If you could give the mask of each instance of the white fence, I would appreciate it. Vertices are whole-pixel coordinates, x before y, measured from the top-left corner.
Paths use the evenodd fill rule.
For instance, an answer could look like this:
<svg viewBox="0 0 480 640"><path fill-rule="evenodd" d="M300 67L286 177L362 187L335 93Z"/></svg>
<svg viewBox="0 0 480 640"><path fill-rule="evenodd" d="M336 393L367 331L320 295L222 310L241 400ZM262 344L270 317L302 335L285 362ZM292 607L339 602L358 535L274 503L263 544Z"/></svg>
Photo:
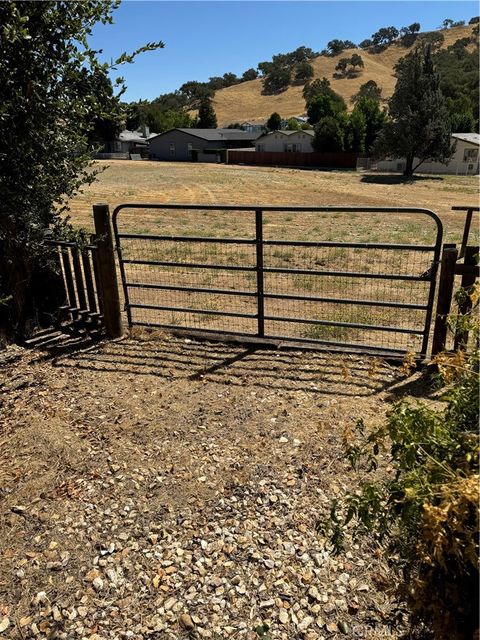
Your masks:
<svg viewBox="0 0 480 640"><path fill-rule="evenodd" d="M417 174L474 175L478 175L480 166L478 162L469 163L459 162L451 162L447 165L439 162L423 162L415 172ZM403 173L405 166L405 160L375 160L371 158L357 158L356 171L371 171L386 172Z"/></svg>
<svg viewBox="0 0 480 640"><path fill-rule="evenodd" d="M126 160L130 159L130 155L131 154L127 153L115 152L117 153L97 153L95 157L97 159L119 159Z"/></svg>

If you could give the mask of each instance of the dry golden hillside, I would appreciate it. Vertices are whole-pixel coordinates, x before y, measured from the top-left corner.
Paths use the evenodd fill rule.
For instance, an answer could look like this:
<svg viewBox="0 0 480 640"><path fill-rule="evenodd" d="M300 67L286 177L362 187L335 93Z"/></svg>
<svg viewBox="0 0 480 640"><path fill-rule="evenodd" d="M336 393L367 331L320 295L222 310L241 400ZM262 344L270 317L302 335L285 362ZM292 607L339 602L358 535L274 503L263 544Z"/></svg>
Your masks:
<svg viewBox="0 0 480 640"><path fill-rule="evenodd" d="M302 95L303 86L292 86L278 95L262 95L262 82L260 78L217 91L213 102L219 126L225 126L231 123L249 121L263 123L275 111L285 118L303 114L305 110L305 102ZM320 56L312 61L316 78L325 77L330 80L332 88L344 98L348 106L351 107L351 98L358 90L361 85L372 78L382 89L382 96L387 99L393 92L395 85L394 66L399 59L408 53L409 49L395 42L382 53L376 54L360 51L365 65L361 73L355 78L335 79L333 75L339 58L347 57L360 50L356 49L348 50L335 57ZM473 25L463 26L441 31L445 38L444 46L449 46L458 39L472 34Z"/></svg>

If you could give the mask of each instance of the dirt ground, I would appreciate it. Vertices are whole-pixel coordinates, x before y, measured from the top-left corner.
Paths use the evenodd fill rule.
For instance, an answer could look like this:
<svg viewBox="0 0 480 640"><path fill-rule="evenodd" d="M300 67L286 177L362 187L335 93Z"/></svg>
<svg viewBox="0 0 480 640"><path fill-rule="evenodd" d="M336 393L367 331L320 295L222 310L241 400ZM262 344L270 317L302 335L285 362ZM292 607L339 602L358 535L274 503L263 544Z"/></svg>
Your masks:
<svg viewBox="0 0 480 640"><path fill-rule="evenodd" d="M9 348L1 354L0 379L1 398L0 617L3 638L165 639L170 638L259 638L266 624L271 639L397 638L387 624L394 607L388 592L394 581L387 573L382 553L366 544L349 544L341 556L332 555L328 543L315 530L316 521L327 514L330 501L346 488L358 487L359 476L350 470L344 457L343 434L361 417L371 426L382 419L392 400L416 389L416 377L406 379L397 367L371 359L296 351L249 350L238 344L211 344L178 337L142 333L111 342L54 351Z"/></svg>

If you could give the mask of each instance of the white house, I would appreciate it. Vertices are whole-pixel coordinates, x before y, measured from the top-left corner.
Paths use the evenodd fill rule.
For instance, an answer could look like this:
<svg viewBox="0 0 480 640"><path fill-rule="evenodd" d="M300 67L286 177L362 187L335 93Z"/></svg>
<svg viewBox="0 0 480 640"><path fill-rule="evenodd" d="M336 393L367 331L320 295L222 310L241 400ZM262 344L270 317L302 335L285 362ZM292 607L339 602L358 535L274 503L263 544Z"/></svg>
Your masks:
<svg viewBox="0 0 480 640"><path fill-rule="evenodd" d="M286 119L282 119L280 125L280 129L284 130L288 128L289 121L293 119L294 120L300 125L308 123L308 117L306 116L293 116L291 117Z"/></svg>
<svg viewBox="0 0 480 640"><path fill-rule="evenodd" d="M265 128L265 124L254 123L249 121L246 121L240 124L242 130L251 133L262 134Z"/></svg>
<svg viewBox="0 0 480 640"><path fill-rule="evenodd" d="M96 155L97 159L129 159L131 154L139 154L148 155L148 143L149 139L158 135L150 132L148 127L143 127L142 130L133 131L125 130L119 133L113 140L106 142L101 152Z"/></svg>
<svg viewBox="0 0 480 640"><path fill-rule="evenodd" d="M261 136L255 140L255 150L259 152L313 152L312 141L314 134L313 130L300 130L296 131L282 130L270 132Z"/></svg>
<svg viewBox="0 0 480 640"><path fill-rule="evenodd" d="M479 175L479 158L480 136L478 133L454 133L451 137L453 145L455 143L455 150L453 156L447 164L439 162L425 162L420 165L415 173L426 173L468 175ZM372 161L369 167L363 167L383 172L403 172L405 165L405 159L389 159L376 162ZM414 159L414 167L418 160Z"/></svg>

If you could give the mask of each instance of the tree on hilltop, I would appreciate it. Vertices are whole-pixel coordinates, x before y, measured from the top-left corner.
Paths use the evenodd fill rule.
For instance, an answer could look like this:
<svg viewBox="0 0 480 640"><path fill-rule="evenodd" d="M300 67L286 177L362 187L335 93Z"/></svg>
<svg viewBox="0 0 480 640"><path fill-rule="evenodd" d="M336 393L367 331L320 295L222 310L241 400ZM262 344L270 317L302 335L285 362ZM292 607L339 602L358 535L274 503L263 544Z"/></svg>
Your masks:
<svg viewBox="0 0 480 640"><path fill-rule="evenodd" d="M265 77L263 81L263 90L265 94L273 94L281 92L287 89L291 80L291 70L285 67L274 66Z"/></svg>
<svg viewBox="0 0 480 640"><path fill-rule="evenodd" d="M314 71L313 67L310 63L306 61L302 61L294 67L294 82L297 84L304 84L310 80L314 75Z"/></svg>
<svg viewBox="0 0 480 640"><path fill-rule="evenodd" d="M258 77L259 74L257 70L253 68L249 68L251 69L248 69L243 73L241 78L242 82L254 80Z"/></svg>
<svg viewBox="0 0 480 640"><path fill-rule="evenodd" d="M343 51L348 49L356 48L356 44L349 40L343 40L335 39L327 43L326 54L333 57L339 54Z"/></svg>
<svg viewBox="0 0 480 640"><path fill-rule="evenodd" d="M412 176L415 170L426 160L433 160L443 162L448 161L452 154L450 139L451 130L448 111L445 98L440 88L440 79L435 69L430 46L417 48L398 62L395 68L397 79L395 90L389 101L389 119L380 133L374 146L374 156L379 157L391 156L406 159L404 176ZM415 157L419 161L414 165Z"/></svg>
<svg viewBox="0 0 480 640"><path fill-rule="evenodd" d="M223 75L223 86L225 87L229 87L239 83L239 79L236 75L236 74L229 72L228 72Z"/></svg>
<svg viewBox="0 0 480 640"><path fill-rule="evenodd" d="M385 27L380 29L371 36L373 47L378 51L382 50L392 43L399 35L399 31L393 26L389 27Z"/></svg>
<svg viewBox="0 0 480 640"><path fill-rule="evenodd" d="M358 54L353 54L351 57L349 62L352 67L353 73L356 73L358 67L359 69L364 67L364 63L362 57Z"/></svg>
<svg viewBox="0 0 480 640"><path fill-rule="evenodd" d="M403 46L408 47L413 45L417 37L421 27L420 23L417 22L410 25L401 28L399 33L401 40Z"/></svg>
<svg viewBox="0 0 480 640"><path fill-rule="evenodd" d="M380 103L382 90L377 84L374 80L369 80L361 85L358 92L352 96L352 102L356 102L363 97L369 98Z"/></svg>
<svg viewBox="0 0 480 640"><path fill-rule="evenodd" d="M363 49L367 49L371 47L373 44L372 40L368 38L366 39L365 39L359 43L359 48Z"/></svg>

